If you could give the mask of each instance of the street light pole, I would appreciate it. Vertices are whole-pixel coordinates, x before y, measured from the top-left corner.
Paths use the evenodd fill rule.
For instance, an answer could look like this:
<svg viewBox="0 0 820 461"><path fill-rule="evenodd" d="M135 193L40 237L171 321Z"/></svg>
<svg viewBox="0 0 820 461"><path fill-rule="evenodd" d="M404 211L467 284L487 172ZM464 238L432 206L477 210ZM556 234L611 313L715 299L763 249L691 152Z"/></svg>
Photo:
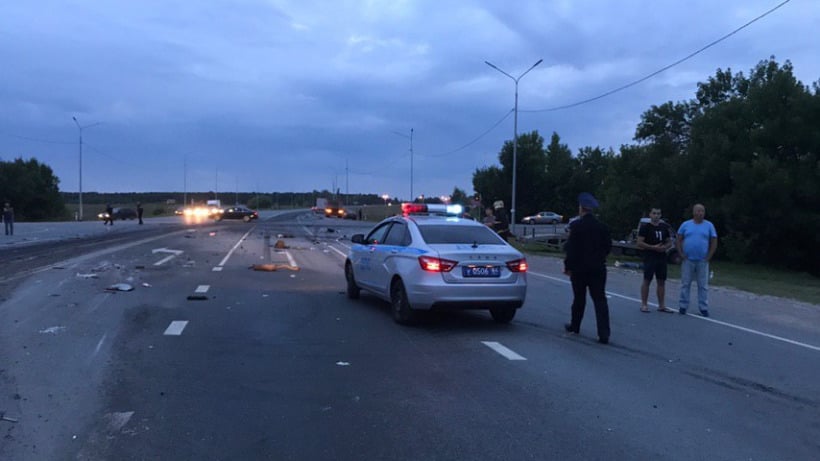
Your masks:
<svg viewBox="0 0 820 461"><path fill-rule="evenodd" d="M531 66L528 70L524 72L516 78L489 62L485 61L486 64L508 77L512 79L515 83L515 95L514 118L513 162L512 171L512 189L511 218L511 225L513 234L515 230L516 218L516 186L517 164L517 129L518 107L518 84L520 79L543 61L543 59L539 59L536 63Z"/></svg>
<svg viewBox="0 0 820 461"><path fill-rule="evenodd" d="M410 144L410 198L411 202L415 202L415 199L413 187L413 172L414 168L413 161L414 163L413 154L413 135L415 129L411 128L409 137L405 134L401 133L397 131L391 131L392 133L405 138L409 138Z"/></svg>
<svg viewBox="0 0 820 461"><path fill-rule="evenodd" d="M83 220L83 202L82 191L83 193L82 184L82 150L83 152L82 145L83 144L82 137L82 132L84 128L89 128L100 124L102 122L98 122L85 126L81 126L75 115L72 118L78 128L79 132L79 201L78 220L81 221Z"/></svg>

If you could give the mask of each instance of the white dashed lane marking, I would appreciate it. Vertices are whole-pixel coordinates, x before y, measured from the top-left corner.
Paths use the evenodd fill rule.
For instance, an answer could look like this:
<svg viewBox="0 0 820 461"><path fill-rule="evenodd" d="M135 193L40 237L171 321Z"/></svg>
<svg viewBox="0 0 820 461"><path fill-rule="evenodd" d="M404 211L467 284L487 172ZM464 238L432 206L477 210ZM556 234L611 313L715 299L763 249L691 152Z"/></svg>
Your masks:
<svg viewBox="0 0 820 461"><path fill-rule="evenodd" d="M212 271L222 271L223 267L219 266L217 266L212 268Z"/></svg>
<svg viewBox="0 0 820 461"><path fill-rule="evenodd" d="M510 360L527 360L526 358L520 355L508 348L497 342L487 341L482 341L482 343L499 354Z"/></svg>
<svg viewBox="0 0 820 461"><path fill-rule="evenodd" d="M188 321L172 321L165 331L163 335L173 335L177 336L181 335L188 323Z"/></svg>
<svg viewBox="0 0 820 461"><path fill-rule="evenodd" d="M200 285L195 289L195 293L202 294L207 293L210 287L210 285Z"/></svg>

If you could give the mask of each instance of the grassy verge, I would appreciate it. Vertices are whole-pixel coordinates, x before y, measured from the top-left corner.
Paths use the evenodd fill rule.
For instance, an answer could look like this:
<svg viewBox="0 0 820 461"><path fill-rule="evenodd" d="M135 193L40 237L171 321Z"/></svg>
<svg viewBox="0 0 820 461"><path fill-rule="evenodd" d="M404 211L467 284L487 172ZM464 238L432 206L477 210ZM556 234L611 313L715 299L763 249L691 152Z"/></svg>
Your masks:
<svg viewBox="0 0 820 461"><path fill-rule="evenodd" d="M710 268L714 273L714 278L710 281L710 285L730 287L757 294L789 298L813 304L820 305L820 278L804 273L770 268L762 265L747 265L721 261L714 261L710 264ZM562 257L563 253L536 243L519 243L513 243L520 251L530 254L544 255ZM611 256L607 259L612 266L617 261L641 262L639 258L624 256ZM669 279L680 279L680 265L669 265L668 272Z"/></svg>

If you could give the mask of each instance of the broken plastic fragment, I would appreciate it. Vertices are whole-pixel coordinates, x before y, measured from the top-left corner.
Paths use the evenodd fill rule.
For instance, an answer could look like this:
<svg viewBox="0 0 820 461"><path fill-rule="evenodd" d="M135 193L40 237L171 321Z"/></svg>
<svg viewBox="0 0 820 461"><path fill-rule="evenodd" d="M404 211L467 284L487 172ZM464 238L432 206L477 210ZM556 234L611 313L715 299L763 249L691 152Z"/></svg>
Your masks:
<svg viewBox="0 0 820 461"><path fill-rule="evenodd" d="M98 278L97 274L93 273L81 274L83 273L78 273L75 275L79 278L83 278L87 279L92 278Z"/></svg>
<svg viewBox="0 0 820 461"><path fill-rule="evenodd" d="M348 366L351 364L348 362L340 361L335 363L337 364L335 365L342 366Z"/></svg>
<svg viewBox="0 0 820 461"><path fill-rule="evenodd" d="M146 282L143 282L142 285L144 287L151 287L152 285Z"/></svg>
<svg viewBox="0 0 820 461"><path fill-rule="evenodd" d="M112 285L105 289L108 291L133 291L133 286L129 284L123 283L118 283Z"/></svg>

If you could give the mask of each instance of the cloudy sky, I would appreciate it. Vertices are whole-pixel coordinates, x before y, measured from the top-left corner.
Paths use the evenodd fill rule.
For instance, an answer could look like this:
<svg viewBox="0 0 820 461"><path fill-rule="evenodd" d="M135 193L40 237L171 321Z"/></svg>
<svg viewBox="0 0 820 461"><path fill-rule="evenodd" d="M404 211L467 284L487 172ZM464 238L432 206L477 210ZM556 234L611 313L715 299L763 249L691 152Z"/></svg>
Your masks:
<svg viewBox="0 0 820 461"><path fill-rule="evenodd" d="M630 142L641 114L654 104L693 98L696 86L720 68L746 72L773 54L780 63L790 59L800 80L807 85L820 79L820 3L816 0L622 0L474 0L201 0L197 1L35 0L1 3L0 12L0 160L34 157L52 167L64 191L78 191L80 174L77 118L83 128L82 183L83 192L202 191L306 191L339 188L342 192L388 194L399 197L449 194L456 185L471 194L474 169L495 164L502 144L513 137L514 81L484 63L489 61L516 78L540 59L544 61L519 81L519 133L537 130L546 138L556 131L574 152L585 146L617 147ZM777 10L702 53L646 81L596 101L563 110L546 110L595 97L648 75L692 53L783 3Z"/></svg>

